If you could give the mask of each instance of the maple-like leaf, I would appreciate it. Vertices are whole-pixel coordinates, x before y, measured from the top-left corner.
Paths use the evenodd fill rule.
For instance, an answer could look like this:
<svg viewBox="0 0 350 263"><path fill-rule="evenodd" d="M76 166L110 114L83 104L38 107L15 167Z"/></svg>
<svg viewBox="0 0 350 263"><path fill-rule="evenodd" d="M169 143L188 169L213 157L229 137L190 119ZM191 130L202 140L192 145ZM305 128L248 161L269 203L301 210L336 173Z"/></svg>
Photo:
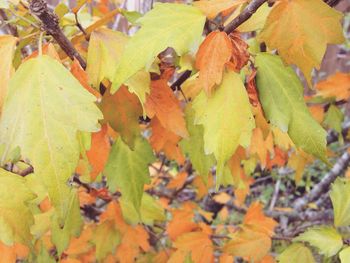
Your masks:
<svg viewBox="0 0 350 263"><path fill-rule="evenodd" d="M7 159L7 155L16 147L20 147L22 157L30 160L35 170L35 174L43 181L48 190L52 204L58 209L59 217L61 224L67 212L69 200L69 188L66 183L77 165L79 154L79 143L77 137L77 131L87 131L91 132L99 130L98 120L103 116L94 103L96 98L85 90L75 78L58 61L44 55L24 62L18 69L10 82L8 95L6 100L0 125L0 143L5 144L5 152L2 158L2 162Z"/></svg>
<svg viewBox="0 0 350 263"><path fill-rule="evenodd" d="M229 38L232 44L232 58L229 64L227 65L229 66L235 71L239 73L242 68L247 64L250 57L250 55L248 51L248 45L242 38L238 32L232 32L229 36Z"/></svg>
<svg viewBox="0 0 350 263"><path fill-rule="evenodd" d="M271 245L271 240L269 236L264 233L258 231L254 231L247 227L236 232L232 235L232 239L224 246L223 251L228 253L234 256L248 258L253 262L258 262L267 254L270 249Z"/></svg>
<svg viewBox="0 0 350 263"><path fill-rule="evenodd" d="M319 94L324 97L334 97L338 100L347 100L350 96L350 74L343 73L339 72L338 72L333 75L329 76L327 79L320 82L316 84L316 89L318 90L318 94Z"/></svg>
<svg viewBox="0 0 350 263"><path fill-rule="evenodd" d="M163 127L157 117L154 117L151 121L150 126L152 130L152 134L150 138L150 143L153 149L158 153L163 151L167 158L171 160L175 160L179 164L184 164L185 158L181 151L181 150L178 144L181 139L181 137L168 130Z"/></svg>
<svg viewBox="0 0 350 263"><path fill-rule="evenodd" d="M197 232L192 232L186 233L178 237L174 243L174 247L178 250L170 257L169 261L174 263L179 261L173 260L173 257L177 257L176 253L182 253L182 255L186 255L186 254L190 253L191 257L193 263L212 263L214 259L214 254L213 245L207 233L203 232L195 231Z"/></svg>
<svg viewBox="0 0 350 263"><path fill-rule="evenodd" d="M193 103L193 108L195 111L195 123L203 125L204 129L204 135L205 153L209 154L213 153L217 161L217 187L220 185L225 164L233 154L239 145L246 147L249 145L252 131L255 125L247 93L240 77L237 73L228 71L224 75L223 81L212 97L208 98L203 91L196 97Z"/></svg>
<svg viewBox="0 0 350 263"><path fill-rule="evenodd" d="M285 132L287 131L294 144L306 152L312 154L317 157L326 162L326 131L313 119L308 110L303 98L303 87L299 79L291 67L286 67L283 63L279 56L263 53L259 53L256 58L256 64L258 68L257 77L257 85L259 92L259 97L262 104L265 115L271 122Z"/></svg>
<svg viewBox="0 0 350 263"><path fill-rule="evenodd" d="M249 149L250 154L257 154L261 162L262 167L263 169L266 165L267 154L273 153L274 148L272 132L271 134L270 132L266 138L264 138L262 130L260 128L256 128L253 130L253 134L251 139L251 143Z"/></svg>
<svg viewBox="0 0 350 263"><path fill-rule="evenodd" d="M224 12L231 11L238 7L240 5L248 1L246 0L202 0L194 2L193 1L193 5L203 12L208 18L208 19L212 19L216 17L219 13Z"/></svg>
<svg viewBox="0 0 350 263"><path fill-rule="evenodd" d="M195 113L191 104L188 104L185 111L187 128L189 132L189 138L181 140L179 144L184 153L188 154L189 157L193 166L200 175L201 175L205 182L207 182L210 169L215 163L215 159L213 154L208 154L210 155L205 154L204 147L204 138L203 140L204 129L202 125L194 125Z"/></svg>
<svg viewBox="0 0 350 263"><path fill-rule="evenodd" d="M188 133L183 113L179 102L170 88L167 84L167 80L161 79L152 82L150 95L148 95L145 106L147 114L150 118L157 117L164 128L182 137L188 137Z"/></svg>
<svg viewBox="0 0 350 263"><path fill-rule="evenodd" d="M134 142L136 138L140 136L139 117L142 113L142 109L140 104L136 96L128 91L126 87L122 86L117 92L112 95L107 90L104 95L100 107L105 119L114 130L120 134L124 142L128 144L133 150L134 147Z"/></svg>
<svg viewBox="0 0 350 263"><path fill-rule="evenodd" d="M30 232L30 228L34 223L34 218L28 206L28 203L35 198L34 193L30 190L26 184L25 179L15 174L6 171L2 169L0 169L0 191L0 241L9 246L13 245L16 242L29 245L32 236Z"/></svg>
<svg viewBox="0 0 350 263"><path fill-rule="evenodd" d="M199 71L199 81L204 90L209 97L211 95L214 85L218 85L221 83L225 65L228 61L229 62L232 55L233 49L232 44L230 39L225 32L211 32L202 43L200 46L196 56L196 67Z"/></svg>
<svg viewBox="0 0 350 263"><path fill-rule="evenodd" d="M326 50L327 44L339 44L344 41L343 32L340 22L342 18L342 13L333 9L321 0L280 0L275 4L268 17L264 28L259 36L260 40L265 42L270 49L276 49L286 63L296 65L301 69L310 85L311 83L311 72L314 67L319 68L322 59ZM289 33L287 35L285 30L288 29Z"/></svg>
<svg viewBox="0 0 350 263"><path fill-rule="evenodd" d="M151 11L137 21L142 27L130 40L127 45L117 66L111 91L114 92L133 75L144 67L148 67L153 62L157 55L168 47L174 48L177 54L181 55L185 53L199 41L201 37L205 21L205 16L203 16L199 10L192 6L182 4L156 3Z"/></svg>
<svg viewBox="0 0 350 263"><path fill-rule="evenodd" d="M137 211L139 211L144 185L149 182L149 174L148 165L153 162L154 156L150 146L146 140L139 138L135 139L135 144L133 152L119 137L112 147L105 169L105 173L107 177L107 182L110 190L114 191L119 188L123 196L132 203Z"/></svg>
<svg viewBox="0 0 350 263"><path fill-rule="evenodd" d="M279 262L284 263L293 263L297 262L314 263L316 262L309 248L308 248L302 244L298 243L293 243L282 252L277 258Z"/></svg>
<svg viewBox="0 0 350 263"><path fill-rule="evenodd" d="M342 236L340 235L334 227L328 226L316 226L308 229L297 237L292 240L295 241L307 242L311 245L318 248L319 252L327 257L333 256L342 248L343 244Z"/></svg>
<svg viewBox="0 0 350 263"><path fill-rule="evenodd" d="M0 90L0 112L1 114L3 104L6 97L7 92L8 88L8 83L10 79L12 71L13 71L12 61L16 46L17 38L10 35L2 35L4 36L0 36L0 55L1 59L0 68L0 77L1 81Z"/></svg>
<svg viewBox="0 0 350 263"><path fill-rule="evenodd" d="M98 225L94 231L94 235L92 241L95 244L96 248L96 259L100 261L101 260L105 258L109 253L113 253L118 245L120 244L121 239L120 234L113 221L111 220L107 220L103 222L102 222Z"/></svg>

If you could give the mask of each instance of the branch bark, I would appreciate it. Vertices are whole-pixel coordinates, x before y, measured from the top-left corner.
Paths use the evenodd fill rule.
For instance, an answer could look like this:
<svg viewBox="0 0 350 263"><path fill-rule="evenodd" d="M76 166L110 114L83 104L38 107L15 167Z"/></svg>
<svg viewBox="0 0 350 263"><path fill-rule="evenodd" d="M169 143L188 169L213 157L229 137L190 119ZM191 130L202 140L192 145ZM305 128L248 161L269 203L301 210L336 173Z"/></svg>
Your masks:
<svg viewBox="0 0 350 263"><path fill-rule="evenodd" d="M308 194L303 197L299 198L294 202L293 206L296 211L300 211L309 203L319 198L324 192L328 191L330 186L332 182L334 182L337 177L347 168L350 163L350 156L349 152L345 152L338 160L333 167L318 184L316 184L313 188Z"/></svg>
<svg viewBox="0 0 350 263"><path fill-rule="evenodd" d="M43 28L48 34L52 36L66 54L73 60L76 58L84 69L86 69L86 62L78 52L70 41L64 34L59 25L59 19L52 11L48 9L47 4L44 0L32 0L30 4L30 10L32 14L39 18L42 23Z"/></svg>

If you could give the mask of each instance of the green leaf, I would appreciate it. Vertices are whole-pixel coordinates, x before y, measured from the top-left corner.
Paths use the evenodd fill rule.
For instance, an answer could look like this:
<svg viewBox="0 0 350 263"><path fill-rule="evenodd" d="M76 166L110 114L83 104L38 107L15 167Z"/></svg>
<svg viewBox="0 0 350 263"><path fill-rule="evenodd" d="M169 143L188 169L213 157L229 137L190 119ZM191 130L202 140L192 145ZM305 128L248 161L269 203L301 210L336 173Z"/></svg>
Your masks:
<svg viewBox="0 0 350 263"><path fill-rule="evenodd" d="M96 98L83 88L79 82L58 62L52 58L45 55L28 60L21 65L9 83L9 92L5 102L0 128L0 143L5 144L6 148L1 160L3 164L11 150L18 146L21 148L22 158L30 160L38 177L43 181L48 191L51 202L56 207L61 227L68 211L70 196L67 181L76 168L79 157L79 144L77 137L77 131L95 131L99 129L98 120L103 116L94 103Z"/></svg>
<svg viewBox="0 0 350 263"><path fill-rule="evenodd" d="M144 105L146 101L146 95L150 93L150 88L151 82L150 75L148 72L141 70L134 74L132 78L131 78L125 82L125 85L127 85L130 92L135 94L138 97L143 109L143 116L146 117L146 113L145 110Z"/></svg>
<svg viewBox="0 0 350 263"><path fill-rule="evenodd" d="M193 109L191 104L188 104L185 111L186 119L186 123L189 134L188 139L181 140L179 144L183 152L187 154L189 157L193 166L200 175L201 175L205 182L207 182L208 176L210 169L215 163L215 157L211 154L206 156L204 149L204 141L203 137L204 133L203 125L194 125L195 113Z"/></svg>
<svg viewBox="0 0 350 263"><path fill-rule="evenodd" d="M107 220L97 225L96 229L95 229L92 242L95 244L96 248L96 257L99 263L100 261L106 257L109 253L113 253L115 249L121 241L121 237L119 231L116 229L114 221L110 220Z"/></svg>
<svg viewBox="0 0 350 263"><path fill-rule="evenodd" d="M72 190L69 197L68 209L67 207L68 212L64 222L64 227L62 227L56 222L59 221L54 219L58 215L55 213L53 218L51 231L52 235L52 241L55 245L58 253L60 256L64 250L68 247L71 237L77 237L80 235L81 229L83 222L80 212L80 207L77 192L76 190Z"/></svg>
<svg viewBox="0 0 350 263"><path fill-rule="evenodd" d="M346 263L350 262L350 247L348 246L346 247L340 251L339 256L341 263Z"/></svg>
<svg viewBox="0 0 350 263"><path fill-rule="evenodd" d="M311 252L309 248L308 248L302 244L298 243L296 243L291 245L280 254L277 258L279 263L294 263L298 262L307 263L315 263L315 261Z"/></svg>
<svg viewBox="0 0 350 263"><path fill-rule="evenodd" d="M334 225L337 227L350 225L350 182L346 180L342 180L339 178L332 184L332 188L330 193L330 197L332 202L334 213Z"/></svg>
<svg viewBox="0 0 350 263"><path fill-rule="evenodd" d="M259 93L259 97L262 104L265 115L272 124L277 126L283 131L288 133L295 145L308 153L312 154L327 163L326 154L326 131L313 119L308 110L303 98L303 87L299 79L291 67L285 66L279 56L265 53L259 53L256 58L256 64L258 68L257 75L257 86Z"/></svg>
<svg viewBox="0 0 350 263"><path fill-rule="evenodd" d="M217 161L217 179L216 186L218 187L221 183L222 176L224 171L224 167L239 145L246 147L249 145L253 128L255 127L255 122L252 113L247 93L239 74L232 72L226 72L223 77L223 81L217 89L212 97L208 98L203 90L196 98L193 103L193 108L195 111L195 124L201 124L204 128L204 144L205 153L209 154L213 153Z"/></svg>
<svg viewBox="0 0 350 263"><path fill-rule="evenodd" d="M201 38L205 21L205 16L199 10L192 6L183 4L156 3L153 9L136 22L141 23L141 28L131 39L128 43L117 66L112 88L110 92L115 92L123 83L144 67L148 68L152 63L158 54L168 47L173 47L179 56L189 51Z"/></svg>
<svg viewBox="0 0 350 263"><path fill-rule="evenodd" d="M105 169L105 173L107 177L107 183L111 191L114 191L119 188L124 198L132 203L137 212L139 210L142 197L144 184L149 183L149 174L148 165L153 162L155 158L150 145L145 139L139 138L135 139L135 146L133 152L119 137L112 147Z"/></svg>
<svg viewBox="0 0 350 263"><path fill-rule="evenodd" d="M342 238L335 228L328 226L316 226L318 227L311 228L297 237L292 240L297 241L307 242L311 245L319 249L320 253L326 256L326 257L330 257L334 255L342 248L343 244Z"/></svg>
<svg viewBox="0 0 350 263"><path fill-rule="evenodd" d="M35 198L35 196L29 189L26 184L25 179L15 174L6 171L0 168L0 239L3 243L9 246L13 245L16 242L29 245L31 238L30 228L34 223L34 217L26 204Z"/></svg>
<svg viewBox="0 0 350 263"><path fill-rule="evenodd" d="M124 219L131 224L136 224L140 222L140 221L145 224L149 225L153 225L155 221L163 221L166 219L163 207L150 195L145 192L142 197L140 211L140 216L132 204L132 203L122 197L120 200L120 202Z"/></svg>
<svg viewBox="0 0 350 263"><path fill-rule="evenodd" d="M123 9L122 8L121 13L131 24L135 25L139 24L137 22L138 19L142 17L142 14L136 11L130 11Z"/></svg>
<svg viewBox="0 0 350 263"><path fill-rule="evenodd" d="M343 141L342 134L342 123L344 119L344 115L340 109L334 105L332 104L329 108L325 116L325 118L323 122L323 124L330 128L334 130L339 134L340 138L339 138L341 142Z"/></svg>

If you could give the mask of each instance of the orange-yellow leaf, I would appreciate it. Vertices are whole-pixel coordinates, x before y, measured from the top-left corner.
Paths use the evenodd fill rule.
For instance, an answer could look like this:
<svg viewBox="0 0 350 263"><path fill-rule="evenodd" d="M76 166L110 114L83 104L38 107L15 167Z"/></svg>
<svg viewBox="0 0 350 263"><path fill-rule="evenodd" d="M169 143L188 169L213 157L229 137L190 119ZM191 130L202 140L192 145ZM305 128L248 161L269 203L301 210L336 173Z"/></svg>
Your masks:
<svg viewBox="0 0 350 263"><path fill-rule="evenodd" d="M324 112L324 107L321 105L312 105L308 107L308 108L311 114L316 121L321 124L323 122L325 113ZM349 92L350 90L350 81L349 82ZM350 80L350 78L348 79Z"/></svg>
<svg viewBox="0 0 350 263"><path fill-rule="evenodd" d="M214 86L220 84L222 80L223 71L226 63L229 62L232 55L232 44L230 39L225 32L211 32L206 38L200 46L196 56L196 68L200 70L199 75L199 83L201 84L208 96L211 95Z"/></svg>
<svg viewBox="0 0 350 263"><path fill-rule="evenodd" d="M304 171L306 165L312 162L314 158L311 156L302 151L297 151L299 152L295 152L289 157L288 162L288 166L294 169L295 171L295 176L294 178L297 185L300 181L303 175Z"/></svg>
<svg viewBox="0 0 350 263"><path fill-rule="evenodd" d="M142 114L142 108L137 96L129 92L125 86L121 86L112 96L107 90L102 99L101 106L101 110L104 116L104 118L116 132L118 132L125 143L127 143L132 149L134 146L134 140L140 135L139 118Z"/></svg>
<svg viewBox="0 0 350 263"><path fill-rule="evenodd" d="M350 96L350 74L342 73L338 72L333 75L329 76L326 80L320 82L316 85L317 91L318 89L318 94L324 97L334 97L338 100L347 100Z"/></svg>
<svg viewBox="0 0 350 263"><path fill-rule="evenodd" d="M177 190L181 189L184 185L188 176L188 173L186 172L179 172L176 176L175 178L171 179L169 183L168 183L166 187L169 189L173 189Z"/></svg>
<svg viewBox="0 0 350 263"><path fill-rule="evenodd" d="M263 133L261 129L260 128L256 128L253 130L253 134L251 139L251 143L249 149L250 154L257 154L260 160L262 168L265 168L266 164L267 155L270 153L273 153L274 150L273 139L272 133L268 133L270 134L264 139Z"/></svg>
<svg viewBox="0 0 350 263"><path fill-rule="evenodd" d="M208 18L208 19L212 19L216 17L219 13L229 10L231 11L238 7L240 5L248 1L246 0L200 0L202 1L197 1L192 4L195 6L203 12Z"/></svg>
<svg viewBox="0 0 350 263"><path fill-rule="evenodd" d="M154 117L151 121L152 134L150 138L150 143L152 147L155 151L159 153L159 152L163 151L167 158L171 160L176 160L180 164L184 164L185 158L178 144L181 139L181 137L170 131L164 128L157 117Z"/></svg>
<svg viewBox="0 0 350 263"><path fill-rule="evenodd" d="M152 119L155 115L158 118L162 126L168 130L184 138L188 137L188 132L187 130L183 112L180 106L180 103L177 99L172 91L168 85L166 80L162 79L151 82L151 91L146 100L145 107L148 116Z"/></svg>

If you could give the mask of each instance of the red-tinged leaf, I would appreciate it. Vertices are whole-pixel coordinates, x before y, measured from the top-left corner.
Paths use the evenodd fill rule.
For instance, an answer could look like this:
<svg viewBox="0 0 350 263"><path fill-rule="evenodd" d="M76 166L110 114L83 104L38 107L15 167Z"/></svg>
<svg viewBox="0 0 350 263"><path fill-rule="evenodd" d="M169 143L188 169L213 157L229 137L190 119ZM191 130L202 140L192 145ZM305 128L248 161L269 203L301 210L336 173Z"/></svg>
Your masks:
<svg viewBox="0 0 350 263"><path fill-rule="evenodd" d="M277 225L278 223L274 220L271 218L265 216L263 212L263 206L258 202L254 202L249 208L245 216L244 215L243 223L244 225L250 227L252 230L264 233L269 236L271 237L274 233L274 229Z"/></svg>
<svg viewBox="0 0 350 263"><path fill-rule="evenodd" d="M317 89L319 94L324 97L334 97L338 100L347 100L350 96L350 74L342 73L338 72L331 76L326 79L326 80L319 82L316 86Z"/></svg>
<svg viewBox="0 0 350 263"><path fill-rule="evenodd" d="M152 119L155 115L159 120L162 126L168 130L184 138L188 137L188 132L187 130L183 112L180 106L180 103L177 99L172 91L169 87L166 80L162 79L151 82L151 94L148 95L146 101L145 106L147 114Z"/></svg>
<svg viewBox="0 0 350 263"><path fill-rule="evenodd" d="M151 121L152 134L150 138L150 143L153 149L158 153L162 151L164 152L168 159L172 160L176 160L180 164L184 164L185 158L178 145L178 143L181 139L181 137L168 130L163 127L157 117L154 117Z"/></svg>
<svg viewBox="0 0 350 263"><path fill-rule="evenodd" d="M239 72L247 63L249 59L250 55L248 51L248 45L241 37L239 32L234 32L229 35L232 45L232 57L231 61L229 65L234 71Z"/></svg>
<svg viewBox="0 0 350 263"><path fill-rule="evenodd" d="M139 118L142 114L142 108L138 99L137 96L129 92L125 86L122 86L117 92L112 95L107 90L102 99L101 106L101 110L103 114L105 119L114 130L120 134L124 142L128 144L130 148L134 148L134 140L140 136Z"/></svg>
<svg viewBox="0 0 350 263"><path fill-rule="evenodd" d="M76 57L71 65L71 69L70 70L73 75L77 78L84 88L99 99L100 97L101 99L101 94L89 85L88 76L87 74L81 66L78 60L77 61Z"/></svg>
<svg viewBox="0 0 350 263"><path fill-rule="evenodd" d="M246 87L249 99L251 104L255 107L256 107L260 104L258 94L256 87L255 78L257 71L255 68L252 73L249 76L247 80L247 84Z"/></svg>
<svg viewBox="0 0 350 263"><path fill-rule="evenodd" d="M95 180L101 171L102 172L108 159L110 148L111 148L107 132L108 128L106 124L104 125L103 125L100 131L92 134L91 142L91 146L89 150L90 151L86 151L87 157L92 168L91 171L90 175L92 180Z"/></svg>
<svg viewBox="0 0 350 263"><path fill-rule="evenodd" d="M200 46L196 56L196 68L200 71L199 76L199 82L209 97L213 90L214 86L220 84L222 80L222 77L226 62L229 62L233 51L231 42L229 38L226 33L222 32L211 32L206 38Z"/></svg>
<svg viewBox="0 0 350 263"><path fill-rule="evenodd" d="M271 155L267 155L266 168L270 170L275 166L280 167L285 165L287 161L288 157L287 153L277 147L274 147L274 153L272 157L269 156Z"/></svg>

